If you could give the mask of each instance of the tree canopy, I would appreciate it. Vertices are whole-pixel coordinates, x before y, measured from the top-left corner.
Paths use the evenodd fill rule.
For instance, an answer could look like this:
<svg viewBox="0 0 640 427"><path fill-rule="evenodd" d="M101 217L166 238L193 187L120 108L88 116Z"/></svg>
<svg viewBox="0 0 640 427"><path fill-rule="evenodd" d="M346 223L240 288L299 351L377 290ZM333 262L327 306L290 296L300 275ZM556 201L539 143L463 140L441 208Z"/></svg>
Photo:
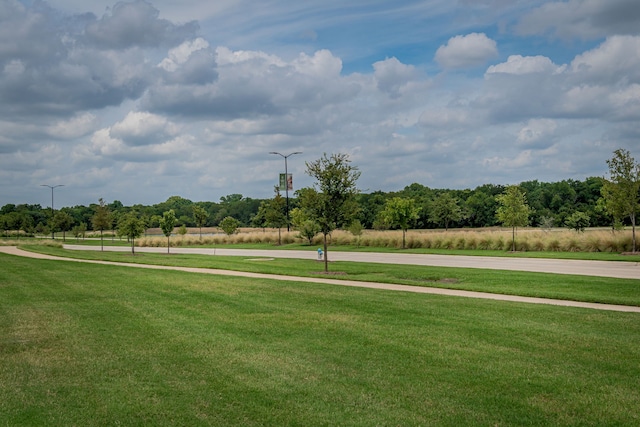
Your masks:
<svg viewBox="0 0 640 427"><path fill-rule="evenodd" d="M358 210L356 199L358 192L356 185L360 172L351 162L346 154L333 154L329 156L325 153L322 158L315 161L306 163L307 174L316 180L313 187L304 189L298 192L301 206L308 214L311 220L318 224L324 240L324 251L325 271L328 271L327 242L327 235L337 228L346 225L355 218Z"/></svg>

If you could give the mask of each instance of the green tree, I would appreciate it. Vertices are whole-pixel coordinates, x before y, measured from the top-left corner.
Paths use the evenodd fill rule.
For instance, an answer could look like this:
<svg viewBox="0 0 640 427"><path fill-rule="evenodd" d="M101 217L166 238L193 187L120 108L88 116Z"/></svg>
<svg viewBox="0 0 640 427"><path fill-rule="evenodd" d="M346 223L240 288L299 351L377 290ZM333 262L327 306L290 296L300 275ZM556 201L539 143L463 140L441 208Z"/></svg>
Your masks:
<svg viewBox="0 0 640 427"><path fill-rule="evenodd" d="M135 239L143 235L145 229L145 225L143 221L139 218L135 212L130 212L120 217L118 224L118 230L121 235L126 236L130 240L131 244L131 251L133 255L134 253Z"/></svg>
<svg viewBox="0 0 640 427"><path fill-rule="evenodd" d="M333 154L329 156L325 155L321 158L312 162L306 162L307 174L316 180L313 188L308 188L300 192L300 204L312 220L318 224L323 235L324 249L325 272L328 271L327 237L334 229L348 224L354 219L357 212L356 196L358 192L355 184L361 173L354 167L346 154Z"/></svg>
<svg viewBox="0 0 640 427"><path fill-rule="evenodd" d="M233 235L236 232L240 225L240 222L236 219L230 216L226 216L220 223L220 228L229 236Z"/></svg>
<svg viewBox="0 0 640 427"><path fill-rule="evenodd" d="M77 241L81 236L83 239L84 240L87 229L87 224L83 222L80 223L80 224L73 227L71 231L76 239Z"/></svg>
<svg viewBox="0 0 640 427"><path fill-rule="evenodd" d="M565 225L569 228L574 230L578 232L583 232L585 228L589 226L590 222L590 218L588 214L584 212L576 211L567 217L565 221Z"/></svg>
<svg viewBox="0 0 640 427"><path fill-rule="evenodd" d="M54 214L53 220L53 224L54 230L58 230L63 232L63 241L66 241L66 232L70 230L73 224L73 219L67 212L63 211L59 211Z"/></svg>
<svg viewBox="0 0 640 427"><path fill-rule="evenodd" d="M402 249L406 248L406 232L415 222L418 219L420 210L415 204L415 200L399 197L395 197L386 201L384 208L380 214L382 217L384 222L392 227L399 227L402 231Z"/></svg>
<svg viewBox="0 0 640 427"><path fill-rule="evenodd" d="M496 199L499 205L496 214L499 221L506 227L512 227L512 251L515 251L515 237L516 227L521 227L529 224L530 209L527 203L524 191L519 186L513 185L507 187L503 194L496 196Z"/></svg>
<svg viewBox="0 0 640 427"><path fill-rule="evenodd" d="M437 196L430 204L430 220L436 224L445 226L445 230L448 230L449 224L462 220L464 216L461 208L459 205L459 200L451 195L449 192L444 192Z"/></svg>
<svg viewBox="0 0 640 427"><path fill-rule="evenodd" d="M620 149L614 151L614 156L606 162L609 168L610 179L604 181L601 191L606 203L607 209L616 220L621 220L625 217L629 217L632 227L632 251L636 252L636 243L635 228L637 215L640 210L640 164L635 161L628 150Z"/></svg>
<svg viewBox="0 0 640 427"><path fill-rule="evenodd" d="M171 208L169 211L165 211L162 217L159 222L160 223L160 227L163 233L167 238L167 253L170 254L170 237L173 231L175 226L176 220L175 212Z"/></svg>
<svg viewBox="0 0 640 427"><path fill-rule="evenodd" d="M356 245L359 249L360 244L361 236L363 232L363 226L359 219L354 219L349 225L348 230L356 239Z"/></svg>
<svg viewBox="0 0 640 427"><path fill-rule="evenodd" d="M95 212L92 218L92 226L94 230L100 230L101 247L101 251L105 250L104 249L103 240L103 231L106 229L110 229L112 225L112 220L110 216L109 208L104 200L100 197L99 202L95 209Z"/></svg>
<svg viewBox="0 0 640 427"><path fill-rule="evenodd" d="M197 205L193 205L193 211L194 219L196 224L199 228L199 238L202 239L202 228L206 223L209 217L209 215L206 210L202 207Z"/></svg>
<svg viewBox="0 0 640 427"><path fill-rule="evenodd" d="M281 245L281 228L287 225L286 206L286 200L281 195L278 187L274 188L275 193L274 198L268 201L264 205L264 217L266 225L278 229L278 245Z"/></svg>
<svg viewBox="0 0 640 427"><path fill-rule="evenodd" d="M290 212L290 216L293 227L298 231L299 237L307 240L310 246L312 243L313 239L320 231L320 226L316 222L312 220L306 212L302 209L297 207Z"/></svg>

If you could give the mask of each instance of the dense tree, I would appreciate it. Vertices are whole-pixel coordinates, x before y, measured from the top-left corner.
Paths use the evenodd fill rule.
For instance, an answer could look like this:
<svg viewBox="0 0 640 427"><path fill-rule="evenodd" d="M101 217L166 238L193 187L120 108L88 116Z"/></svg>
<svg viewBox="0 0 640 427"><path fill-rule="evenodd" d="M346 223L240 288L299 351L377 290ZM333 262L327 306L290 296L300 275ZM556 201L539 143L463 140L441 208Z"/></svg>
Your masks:
<svg viewBox="0 0 640 427"><path fill-rule="evenodd" d="M459 200L451 195L449 192L445 192L438 195L432 202L429 209L431 221L438 225L443 226L448 230L450 224L460 221L464 217L463 212L459 204Z"/></svg>
<svg viewBox="0 0 640 427"><path fill-rule="evenodd" d="M95 208L95 212L92 218L92 225L94 230L100 230L101 250L104 251L103 238L103 231L111 228L112 224L112 219L110 218L110 214L109 209L105 201L101 197L98 204Z"/></svg>
<svg viewBox="0 0 640 427"><path fill-rule="evenodd" d="M505 226L512 227L512 251L515 251L515 235L516 227L521 227L529 224L529 219L530 209L527 203L524 191L518 186L513 185L507 187L504 194L496 196L496 199L499 204L496 215L499 221Z"/></svg>
<svg viewBox="0 0 640 427"><path fill-rule="evenodd" d="M473 227L486 227L496 225L496 216L497 202L495 197L505 191L503 186L484 185L476 188L465 201L465 208L467 215L469 225Z"/></svg>
<svg viewBox="0 0 640 427"><path fill-rule="evenodd" d="M621 220L624 217L628 217L632 226L632 250L636 253L636 243L635 228L637 215L640 210L640 164L635 161L628 150L620 149L614 151L614 156L606 162L609 168L610 179L605 181L602 187L602 194L606 202L607 208L614 218Z"/></svg>
<svg viewBox="0 0 640 427"><path fill-rule="evenodd" d="M402 231L402 249L406 248L406 233L408 229L414 225L419 216L419 208L415 205L415 200L399 197L395 197L386 201L384 208L381 213L384 222L388 224L392 227L399 227Z"/></svg>
<svg viewBox="0 0 640 427"><path fill-rule="evenodd" d="M159 222L160 223L160 227L163 233L167 238L167 253L170 254L170 237L173 231L175 226L176 220L175 212L171 209L165 212L164 212L162 217Z"/></svg>
<svg viewBox="0 0 640 427"><path fill-rule="evenodd" d="M306 162L307 174L316 180L313 187L301 192L300 203L302 207L309 215L312 220L318 224L323 235L325 270L328 272L327 237L334 229L346 225L355 218L357 211L356 195L358 194L356 183L360 173L356 167L352 166L347 154L333 154L329 156L325 153L322 158L312 162Z"/></svg>

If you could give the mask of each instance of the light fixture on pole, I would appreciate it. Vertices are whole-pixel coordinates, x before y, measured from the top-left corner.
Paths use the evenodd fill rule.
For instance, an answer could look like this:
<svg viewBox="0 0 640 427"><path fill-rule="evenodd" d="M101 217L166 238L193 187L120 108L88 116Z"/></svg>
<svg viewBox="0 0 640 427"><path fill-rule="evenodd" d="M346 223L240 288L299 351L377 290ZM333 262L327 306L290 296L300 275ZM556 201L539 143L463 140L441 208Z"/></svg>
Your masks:
<svg viewBox="0 0 640 427"><path fill-rule="evenodd" d="M289 199L288 192L290 184L287 165L287 158L293 155L298 154L302 154L302 152L294 152L284 155L278 152L271 152L268 154L274 154L279 155L284 158L285 162L285 182L286 204L286 211L287 231L290 231L289 210Z"/></svg>
<svg viewBox="0 0 640 427"><path fill-rule="evenodd" d="M56 185L52 186L44 184L40 186L44 186L47 187L51 189L51 215L52 221L51 225L52 231L52 241L54 238L53 217L54 215L54 191L53 193L54 188L61 187L65 185Z"/></svg>

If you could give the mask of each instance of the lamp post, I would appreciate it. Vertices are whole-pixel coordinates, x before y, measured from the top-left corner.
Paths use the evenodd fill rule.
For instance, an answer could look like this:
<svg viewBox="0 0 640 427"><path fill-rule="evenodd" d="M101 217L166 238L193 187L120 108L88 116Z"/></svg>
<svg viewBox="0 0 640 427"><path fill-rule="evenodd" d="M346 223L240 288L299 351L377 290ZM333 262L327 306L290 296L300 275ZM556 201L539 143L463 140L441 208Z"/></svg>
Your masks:
<svg viewBox="0 0 640 427"><path fill-rule="evenodd" d="M58 185L52 186L44 184L40 186L44 186L47 187L51 189L51 202L52 222L51 226L52 230L52 240L54 240L54 229L53 225L54 207L54 191L53 193L54 188L61 187L65 185Z"/></svg>
<svg viewBox="0 0 640 427"><path fill-rule="evenodd" d="M278 152L271 152L268 154L274 154L279 155L284 158L285 162L285 182L286 204L286 213L287 227L287 231L290 231L289 210L289 199L288 192L289 186L288 177L287 158L293 155L298 154L302 154L302 152L294 152L284 155Z"/></svg>

